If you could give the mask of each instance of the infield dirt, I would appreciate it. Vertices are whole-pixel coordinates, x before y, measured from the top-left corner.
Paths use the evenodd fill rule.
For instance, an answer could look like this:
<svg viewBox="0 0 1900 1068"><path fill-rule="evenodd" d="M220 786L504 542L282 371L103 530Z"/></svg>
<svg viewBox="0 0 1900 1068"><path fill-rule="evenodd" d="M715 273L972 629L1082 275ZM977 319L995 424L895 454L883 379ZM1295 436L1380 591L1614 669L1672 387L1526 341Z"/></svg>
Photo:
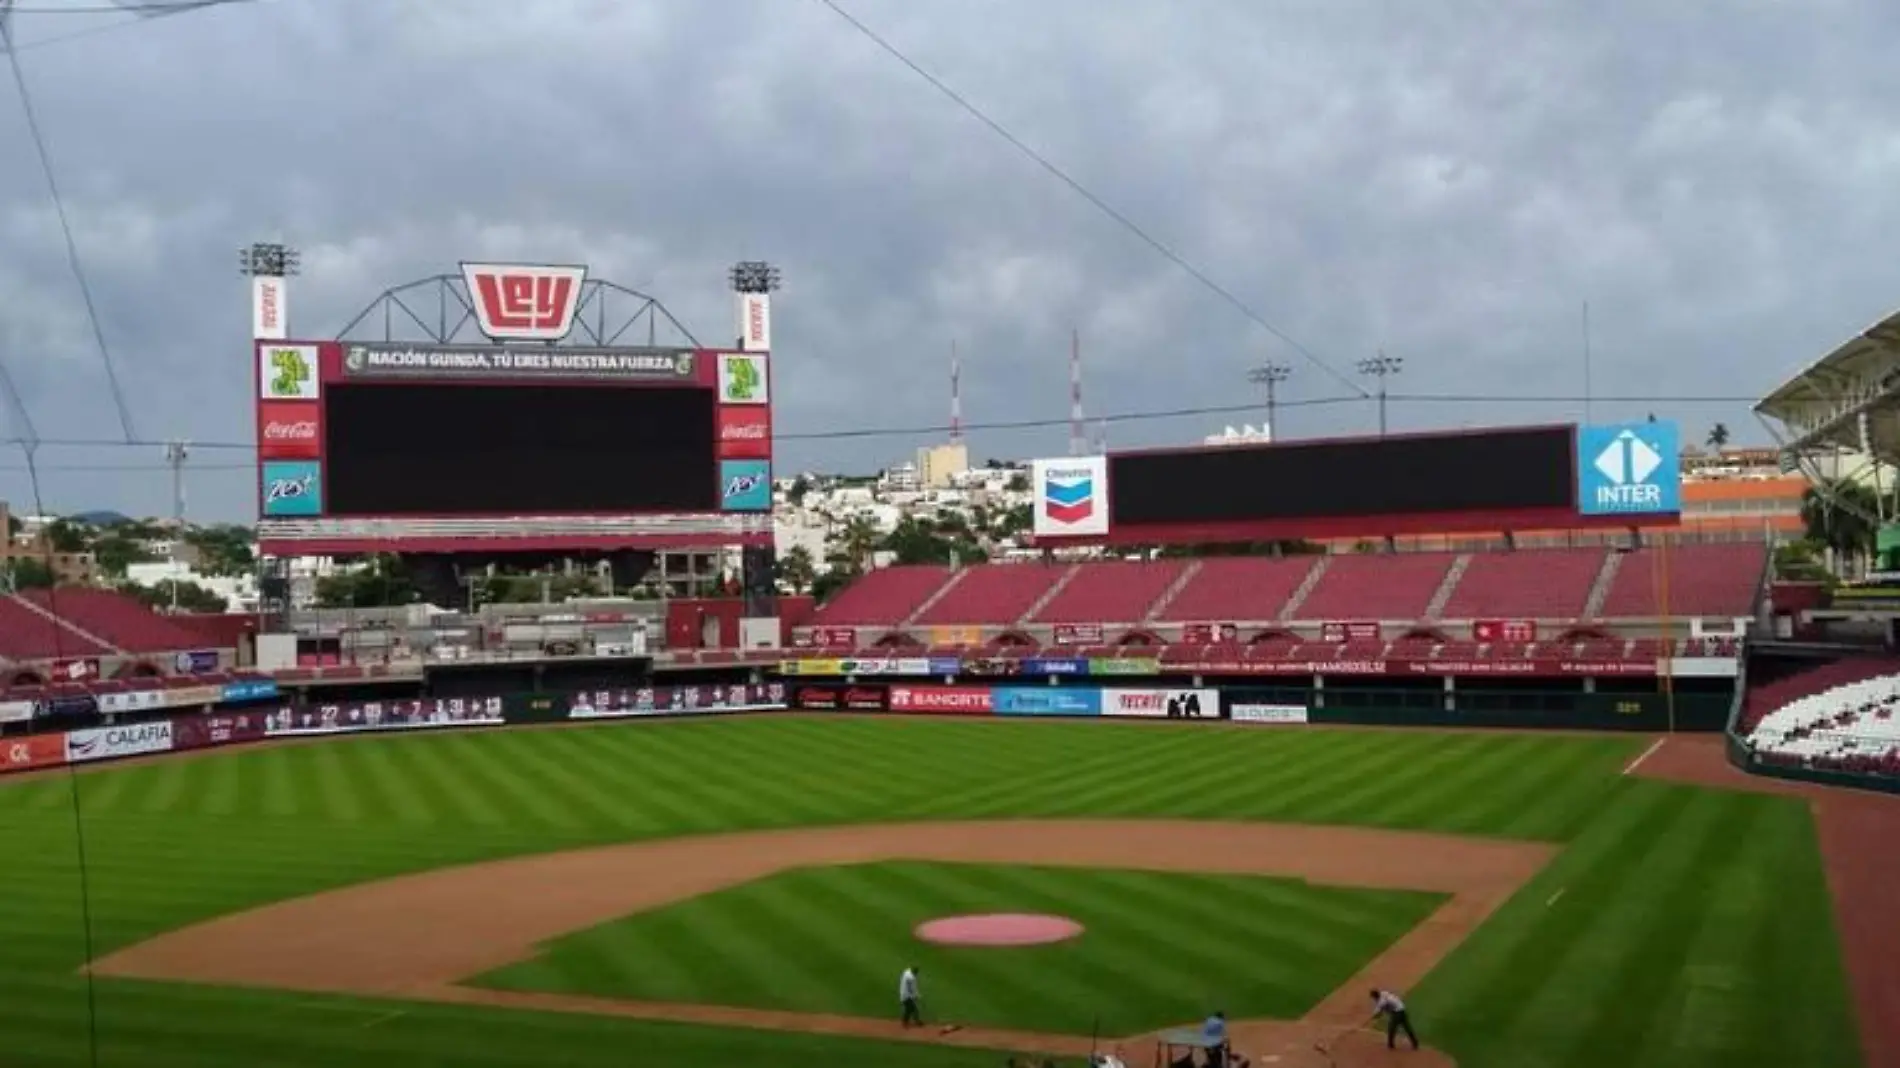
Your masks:
<svg viewBox="0 0 1900 1068"><path fill-rule="evenodd" d="M1235 1048L1274 1068L1385 1063L1384 1037L1353 1029L1370 1015L1365 990L1374 984L1407 990L1544 865L1555 851L1544 845L1393 831L1278 824L1079 820L852 826L669 839L442 869L295 899L174 931L98 960L99 975L572 1012L975 1047L1056 1056L1080 1056L1091 1049L1086 1037L979 1029L903 1031L895 1021L724 1007L498 991L462 986L463 980L533 956L537 946L570 932L798 867L897 860L1046 865L1300 877L1319 884L1433 891L1450 895L1446 903L1298 1021L1245 1020L1230 1025ZM1123 1047L1131 1064L1149 1060L1148 1035L1105 1041ZM1431 1050L1406 1060L1422 1068L1453 1063ZM1330 1062L1315 1046L1331 1044Z"/></svg>

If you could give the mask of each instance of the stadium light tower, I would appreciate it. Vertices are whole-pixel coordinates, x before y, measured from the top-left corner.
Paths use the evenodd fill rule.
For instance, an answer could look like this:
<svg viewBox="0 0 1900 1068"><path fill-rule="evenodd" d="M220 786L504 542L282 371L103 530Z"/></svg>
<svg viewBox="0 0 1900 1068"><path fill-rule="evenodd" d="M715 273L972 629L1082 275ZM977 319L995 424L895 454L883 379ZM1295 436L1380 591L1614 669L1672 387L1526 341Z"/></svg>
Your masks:
<svg viewBox="0 0 1900 1068"><path fill-rule="evenodd" d="M738 299L739 348L745 351L768 351L770 347L770 294L780 287L781 274L777 267L765 261L739 261L729 271L730 284Z"/></svg>
<svg viewBox="0 0 1900 1068"><path fill-rule="evenodd" d="M255 243L239 250L240 274L250 278L252 285L253 339L259 341L283 341L289 336L287 313L287 278L299 274L301 254L299 250L280 243Z"/></svg>
<svg viewBox="0 0 1900 1068"><path fill-rule="evenodd" d="M1399 373L1402 368L1402 357L1389 357L1381 350L1376 357L1359 361L1356 367L1360 373L1377 379L1377 393L1379 436L1384 437L1387 432L1387 379Z"/></svg>
<svg viewBox="0 0 1900 1068"><path fill-rule="evenodd" d="M1273 440L1277 427L1276 406L1277 402L1276 389L1279 383L1286 381L1291 375L1292 368L1287 365L1269 362L1248 371L1248 380L1257 385L1263 385L1266 391L1267 409L1266 429L1268 441Z"/></svg>

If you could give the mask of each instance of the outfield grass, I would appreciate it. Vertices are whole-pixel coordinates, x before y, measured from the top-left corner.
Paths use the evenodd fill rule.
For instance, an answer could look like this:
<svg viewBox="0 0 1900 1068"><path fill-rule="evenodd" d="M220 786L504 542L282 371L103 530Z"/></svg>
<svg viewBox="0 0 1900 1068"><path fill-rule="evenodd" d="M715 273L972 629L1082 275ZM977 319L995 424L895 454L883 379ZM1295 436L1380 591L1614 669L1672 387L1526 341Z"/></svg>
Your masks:
<svg viewBox="0 0 1900 1068"><path fill-rule="evenodd" d="M1622 739L1390 732L1334 732L1135 724L782 718L347 740L218 754L78 777L97 952L188 923L302 893L444 864L651 836L822 823L1025 815L1301 820L1532 838L1571 843L1550 867L1413 993L1414 1013L1429 1041L1446 1046L1467 1066L1829 1067L1859 1063L1810 817L1798 801L1626 780L1617 774L1643 743ZM467 1065L676 1065L687 1061L836 1067L993 1065L990 1054L545 1014L378 1003L104 980L97 986L100 1064L161 1068ZM87 1015L72 799L64 779L0 785L0 1065L86 1064Z"/></svg>
<svg viewBox="0 0 1900 1068"><path fill-rule="evenodd" d="M1233 1018L1297 1019L1445 901L1443 894L1316 886L1297 879L923 862L891 862L797 869L616 921L557 940L535 958L488 974L476 984L507 989L878 1017L894 1014L897 970L914 963L927 977L933 1016L962 1023L1046 1032L1138 1034L1193 1020L1220 1006ZM941 916L1021 911L1064 915L1084 925L1084 935L1066 942L1034 947L948 947L920 942L912 933L917 924Z"/></svg>

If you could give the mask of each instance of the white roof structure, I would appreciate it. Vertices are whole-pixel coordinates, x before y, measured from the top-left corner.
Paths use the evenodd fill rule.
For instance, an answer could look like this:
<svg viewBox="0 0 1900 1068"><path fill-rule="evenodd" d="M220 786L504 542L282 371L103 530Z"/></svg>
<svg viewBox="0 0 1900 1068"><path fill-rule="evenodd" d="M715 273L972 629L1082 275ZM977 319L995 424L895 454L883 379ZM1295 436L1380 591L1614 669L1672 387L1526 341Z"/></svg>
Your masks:
<svg viewBox="0 0 1900 1068"><path fill-rule="evenodd" d="M1884 465L1900 465L1900 311L1856 335L1767 395L1754 409L1778 436L1785 456L1797 460L1844 451L1864 453Z"/></svg>

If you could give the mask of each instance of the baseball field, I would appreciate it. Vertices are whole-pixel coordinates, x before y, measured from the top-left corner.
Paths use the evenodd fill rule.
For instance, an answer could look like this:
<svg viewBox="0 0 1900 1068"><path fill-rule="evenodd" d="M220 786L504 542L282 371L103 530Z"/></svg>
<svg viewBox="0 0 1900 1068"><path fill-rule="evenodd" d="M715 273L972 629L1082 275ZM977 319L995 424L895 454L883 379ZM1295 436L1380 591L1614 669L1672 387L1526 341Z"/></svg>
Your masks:
<svg viewBox="0 0 1900 1068"><path fill-rule="evenodd" d="M765 716L338 740L236 749L79 775L50 776L0 783L0 1065L84 1065L96 1040L100 1064L129 1067L770 1064L862 1068L998 1065L997 1047L1061 1055L1227 1010L1238 1037L1330 1034L1369 1011L1363 987L1374 981L1404 990L1431 1062L1483 1066L1848 1067L1864 1063L1813 812L1803 799L1626 776L1651 739L1228 726ZM934 917L1000 911L1056 912L1082 924L1081 936L1049 946L981 949L920 944L911 929ZM931 1027L906 1034L895 1024L897 972L920 964ZM90 894L90 938L80 894L82 845Z"/></svg>

